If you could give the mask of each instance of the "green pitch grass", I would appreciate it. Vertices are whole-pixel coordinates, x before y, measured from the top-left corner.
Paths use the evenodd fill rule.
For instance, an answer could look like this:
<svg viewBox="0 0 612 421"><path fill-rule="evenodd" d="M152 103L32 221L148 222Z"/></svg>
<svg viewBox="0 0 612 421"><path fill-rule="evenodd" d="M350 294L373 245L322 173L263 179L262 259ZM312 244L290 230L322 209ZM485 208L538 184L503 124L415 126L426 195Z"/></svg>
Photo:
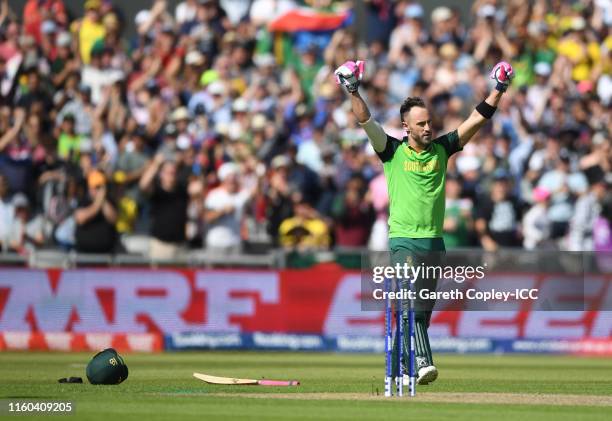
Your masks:
<svg viewBox="0 0 612 421"><path fill-rule="evenodd" d="M417 398L382 398L384 365L382 355L238 352L187 352L152 355L128 354L124 356L130 372L128 381L116 386L91 386L85 379L85 365L93 354L71 353L0 353L0 399L73 400L76 406L76 414L69 419L107 420L216 419L314 419L353 420L357 419L450 420L612 420L612 360L545 356L466 356L444 355L436 357L441 376L434 384L417 388ZM208 385L192 377L193 371L222 376L283 379L299 379L303 385L297 387L223 386ZM82 376L85 384L59 384L56 379L70 376Z"/></svg>

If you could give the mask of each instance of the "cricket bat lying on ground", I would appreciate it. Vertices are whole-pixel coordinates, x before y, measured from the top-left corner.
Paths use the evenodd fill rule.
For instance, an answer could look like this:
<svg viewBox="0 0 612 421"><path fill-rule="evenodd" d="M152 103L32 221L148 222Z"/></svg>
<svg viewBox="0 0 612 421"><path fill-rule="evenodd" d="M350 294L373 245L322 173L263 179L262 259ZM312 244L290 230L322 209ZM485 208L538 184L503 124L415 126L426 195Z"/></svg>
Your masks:
<svg viewBox="0 0 612 421"><path fill-rule="evenodd" d="M220 377L194 372L193 376L198 379L210 384L225 385L249 385L272 386L297 386L301 383L296 380L290 380L286 381L282 380L275 380L263 379L259 380L253 379L247 379L224 377Z"/></svg>

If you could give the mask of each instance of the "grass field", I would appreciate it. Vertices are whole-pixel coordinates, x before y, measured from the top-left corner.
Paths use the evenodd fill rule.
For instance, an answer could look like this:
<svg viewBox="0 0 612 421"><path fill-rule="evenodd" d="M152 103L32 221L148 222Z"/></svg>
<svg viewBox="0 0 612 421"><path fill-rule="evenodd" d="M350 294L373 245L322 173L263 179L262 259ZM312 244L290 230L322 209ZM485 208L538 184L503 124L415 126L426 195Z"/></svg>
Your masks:
<svg viewBox="0 0 612 421"><path fill-rule="evenodd" d="M128 353L124 358L130 370L129 379L119 386L91 386L85 380L85 366L92 354L64 353L0 353L0 399L73 400L76 406L75 419L111 420L204 419L339 419L474 420L612 420L612 360L549 356L466 356L444 355L436 357L441 376L434 384L417 388L417 398L384 398L376 394L382 392L383 355L237 352L195 352L145 355ZM302 386L285 388L250 386L211 386L191 377L194 371L225 376L261 378L300 379ZM57 378L77 375L84 378L86 384L57 384Z"/></svg>

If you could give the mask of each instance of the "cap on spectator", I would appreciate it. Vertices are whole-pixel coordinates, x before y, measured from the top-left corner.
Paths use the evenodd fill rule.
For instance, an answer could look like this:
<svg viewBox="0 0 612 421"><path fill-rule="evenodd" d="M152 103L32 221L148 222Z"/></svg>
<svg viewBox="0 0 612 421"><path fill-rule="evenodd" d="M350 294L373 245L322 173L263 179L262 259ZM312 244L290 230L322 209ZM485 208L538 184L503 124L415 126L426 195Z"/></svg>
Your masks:
<svg viewBox="0 0 612 421"><path fill-rule="evenodd" d="M165 125L164 130L164 135L167 137L176 137L177 133L177 129L175 125L171 123L169 123Z"/></svg>
<svg viewBox="0 0 612 421"><path fill-rule="evenodd" d="M597 146L600 145L604 144L606 140L606 138L603 132L597 132L593 135L592 140L592 144Z"/></svg>
<svg viewBox="0 0 612 421"><path fill-rule="evenodd" d="M238 98L233 102L232 107L232 111L237 113L239 112L243 113L248 111L248 105L247 101L243 98Z"/></svg>
<svg viewBox="0 0 612 421"><path fill-rule="evenodd" d="M15 194L12 200L12 204L14 208L28 208L29 206L29 202L25 194L21 193L16 193L18 194Z"/></svg>
<svg viewBox="0 0 612 421"><path fill-rule="evenodd" d="M546 62L539 62L535 64L534 69L535 74L539 76L543 76L546 77L550 75L552 69L550 64Z"/></svg>
<svg viewBox="0 0 612 421"><path fill-rule="evenodd" d="M101 1L99 0L87 0L84 5L84 9L87 10L95 9L95 10L99 9L101 5Z"/></svg>
<svg viewBox="0 0 612 421"><path fill-rule="evenodd" d="M567 149L566 148L562 148L559 152L559 158L562 162L567 163L569 163L571 160L571 155Z"/></svg>
<svg viewBox="0 0 612 421"><path fill-rule="evenodd" d="M104 16L103 21L103 25L107 28L111 30L115 30L119 29L120 23L119 25L119 20L116 15L115 13L108 13Z"/></svg>
<svg viewBox="0 0 612 421"><path fill-rule="evenodd" d="M59 47L69 47L72 41L72 38L69 32L60 32L56 37L56 45Z"/></svg>
<svg viewBox="0 0 612 421"><path fill-rule="evenodd" d="M136 26L140 26L147 22L150 18L152 13L148 10L141 10L136 14L135 18L135 22Z"/></svg>
<svg viewBox="0 0 612 421"><path fill-rule="evenodd" d="M196 104L196 105L193 112L195 116L201 116L206 114L206 107L204 103L200 102Z"/></svg>
<svg viewBox="0 0 612 421"><path fill-rule="evenodd" d="M459 172L463 174L467 172L478 170L480 167L480 160L476 156L470 155L460 155L456 161L457 168Z"/></svg>
<svg viewBox="0 0 612 421"><path fill-rule="evenodd" d="M88 187L92 189L106 184L106 180L104 175L101 171L94 170L88 175L87 180Z"/></svg>
<svg viewBox="0 0 612 421"><path fill-rule="evenodd" d="M486 18L494 17L496 13L496 7L490 4L486 4L482 6L481 6L478 11L477 13L479 17Z"/></svg>
<svg viewBox="0 0 612 421"><path fill-rule="evenodd" d="M510 175L508 171L503 168L497 168L493 173L493 179L496 181L506 181L510 179Z"/></svg>
<svg viewBox="0 0 612 421"><path fill-rule="evenodd" d="M445 59L451 59L453 60L457 58L459 54L459 51L454 43L450 42L446 42L440 47L439 52L440 56Z"/></svg>
<svg viewBox="0 0 612 421"><path fill-rule="evenodd" d="M251 121L251 129L255 131L259 131L264 129L267 123L267 119L265 115L260 113L254 115Z"/></svg>
<svg viewBox="0 0 612 421"><path fill-rule="evenodd" d="M218 80L219 79L219 75L217 71L215 70L208 70L202 73L200 80L200 84L203 86L206 86Z"/></svg>
<svg viewBox="0 0 612 421"><path fill-rule="evenodd" d="M276 170L282 167L288 167L290 164L290 160L287 156L283 155L277 155L272 159L271 163L271 167Z"/></svg>
<svg viewBox="0 0 612 421"><path fill-rule="evenodd" d="M231 121L228 126L228 136L231 141L238 141L242 140L243 132L243 128L240 122L238 121Z"/></svg>
<svg viewBox="0 0 612 421"><path fill-rule="evenodd" d="M178 107L171 115L171 121L174 122L185 120L190 120L191 116L189 110L185 107Z"/></svg>
<svg viewBox="0 0 612 421"><path fill-rule="evenodd" d="M527 31L530 36L534 37L539 35L547 31L548 27L546 23L544 22L539 22L531 21L527 26Z"/></svg>
<svg viewBox="0 0 612 421"><path fill-rule="evenodd" d="M194 66L202 65L204 62L204 57L200 52L196 50L191 50L185 57L185 63L188 65L196 65Z"/></svg>
<svg viewBox="0 0 612 421"><path fill-rule="evenodd" d="M443 6L434 9L431 14L431 19L433 23L437 23L450 19L452 16L452 12L450 8Z"/></svg>
<svg viewBox="0 0 612 421"><path fill-rule="evenodd" d="M422 6L418 3L414 3L409 5L405 8L404 15L405 17L413 19L422 19L424 15L424 11Z"/></svg>
<svg viewBox="0 0 612 421"><path fill-rule="evenodd" d="M265 54L258 54L253 57L254 64L258 67L266 67L273 66L276 64L276 60L274 56L271 54L267 53Z"/></svg>
<svg viewBox="0 0 612 421"><path fill-rule="evenodd" d="M577 16L572 20L571 29L576 31L580 31L585 29L586 25L585 19L581 16Z"/></svg>
<svg viewBox="0 0 612 421"><path fill-rule="evenodd" d="M218 176L219 180L223 182L231 176L239 174L240 170L238 165L232 162L226 162L219 167L218 172Z"/></svg>
<svg viewBox="0 0 612 421"><path fill-rule="evenodd" d="M539 203L542 202L546 201L550 196L550 192L546 189L542 187L535 187L532 192L534 201Z"/></svg>
<svg viewBox="0 0 612 421"><path fill-rule="evenodd" d="M56 23L52 20L46 20L41 24L40 28L42 33L44 34L48 34L56 32L57 28L57 27Z"/></svg>
<svg viewBox="0 0 612 421"><path fill-rule="evenodd" d="M219 80L215 80L215 81L209 84L207 90L210 95L219 95L221 96L225 94L225 85L221 82Z"/></svg>
<svg viewBox="0 0 612 421"><path fill-rule="evenodd" d="M179 136L176 142L176 145L179 150L184 150L182 151L189 149L191 146L191 141L189 137L185 135L180 135L182 136Z"/></svg>
<svg viewBox="0 0 612 421"><path fill-rule="evenodd" d="M88 154L93 152L93 141L89 138L82 138L79 144L79 150L81 154Z"/></svg>
<svg viewBox="0 0 612 421"><path fill-rule="evenodd" d="M100 41L95 42L92 47L90 53L92 57L99 57L103 55L105 53L106 49L103 40L98 40Z"/></svg>
<svg viewBox="0 0 612 421"><path fill-rule="evenodd" d="M584 80L582 81L578 82L577 89L580 94L584 94L589 92L593 90L594 86L594 83L590 80Z"/></svg>
<svg viewBox="0 0 612 421"><path fill-rule="evenodd" d="M84 94L89 95L91 94L91 88L89 85L82 83L81 83L78 88L80 92Z"/></svg>

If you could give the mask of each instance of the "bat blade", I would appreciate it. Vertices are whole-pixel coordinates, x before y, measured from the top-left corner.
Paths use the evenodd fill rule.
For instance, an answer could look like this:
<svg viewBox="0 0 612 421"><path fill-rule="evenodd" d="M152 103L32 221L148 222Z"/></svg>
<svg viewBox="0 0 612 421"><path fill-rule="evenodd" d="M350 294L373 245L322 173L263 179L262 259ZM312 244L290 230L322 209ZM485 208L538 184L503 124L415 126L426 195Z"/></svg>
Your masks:
<svg viewBox="0 0 612 421"><path fill-rule="evenodd" d="M198 379L210 384L225 385L257 385L258 381L254 379L243 379L237 378L223 377L213 376L195 372L197 373L193 373L193 376Z"/></svg>
<svg viewBox="0 0 612 421"><path fill-rule="evenodd" d="M290 386L297 386L301 383L296 380L275 380L263 379L259 380L224 377L215 376L194 372L193 376L198 379L210 384L223 385L249 385L272 386L279 386L283 387Z"/></svg>

